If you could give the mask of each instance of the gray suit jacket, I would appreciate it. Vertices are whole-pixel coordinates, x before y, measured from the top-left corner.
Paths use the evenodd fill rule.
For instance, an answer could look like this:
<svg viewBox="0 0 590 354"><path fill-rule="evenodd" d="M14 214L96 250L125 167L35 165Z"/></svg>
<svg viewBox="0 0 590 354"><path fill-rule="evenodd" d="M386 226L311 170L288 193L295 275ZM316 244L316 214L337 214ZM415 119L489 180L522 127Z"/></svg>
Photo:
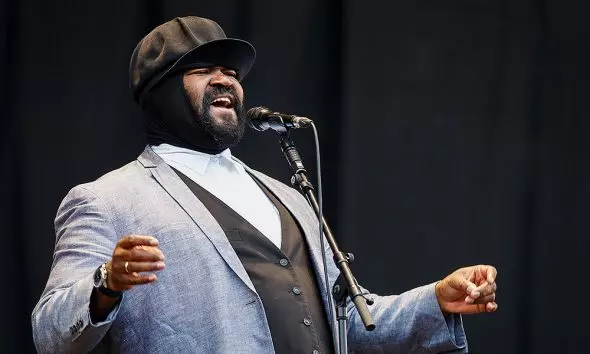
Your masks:
<svg viewBox="0 0 590 354"><path fill-rule="evenodd" d="M33 337L38 351L44 353L80 353L89 351L101 341L115 352L138 353L273 353L273 345L262 302L246 272L218 223L169 166L148 147L137 160L105 175L96 181L73 188L63 200L55 219L56 241L53 265L46 287L32 314ZM434 285L430 284L396 296L373 296L376 302L370 308L378 327L372 332L366 332L353 306L349 306L349 342L351 352L436 353L465 353L467 346L460 316L443 317L434 294ZM89 316L89 303L93 285L93 273L100 264L109 260L118 239L127 234L154 235L160 242L160 247L166 257L166 268L158 274L158 280L153 284L138 286L125 293L122 300L104 322L93 323ZM259 172L249 170L277 196L301 225L308 243L317 280L324 279L316 215L299 192ZM329 278L333 283L338 273L328 249ZM321 292L326 293L324 281L318 281Z"/></svg>

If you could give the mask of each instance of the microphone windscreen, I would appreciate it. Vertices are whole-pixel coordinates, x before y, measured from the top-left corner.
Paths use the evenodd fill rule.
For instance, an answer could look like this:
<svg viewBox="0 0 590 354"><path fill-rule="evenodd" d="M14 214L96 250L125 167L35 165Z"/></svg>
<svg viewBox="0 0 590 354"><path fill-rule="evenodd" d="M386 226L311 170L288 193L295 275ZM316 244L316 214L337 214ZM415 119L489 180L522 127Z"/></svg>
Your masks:
<svg viewBox="0 0 590 354"><path fill-rule="evenodd" d="M247 112L247 117L250 119L255 120L259 120L263 118L270 113L272 113L272 111L271 111L266 107L258 106L260 107L256 107L250 108Z"/></svg>
<svg viewBox="0 0 590 354"><path fill-rule="evenodd" d="M264 124L264 118L268 116L272 111L265 107L260 106L258 107L254 107L249 109L246 114L248 123L250 127L256 130L261 131L268 129L268 125Z"/></svg>

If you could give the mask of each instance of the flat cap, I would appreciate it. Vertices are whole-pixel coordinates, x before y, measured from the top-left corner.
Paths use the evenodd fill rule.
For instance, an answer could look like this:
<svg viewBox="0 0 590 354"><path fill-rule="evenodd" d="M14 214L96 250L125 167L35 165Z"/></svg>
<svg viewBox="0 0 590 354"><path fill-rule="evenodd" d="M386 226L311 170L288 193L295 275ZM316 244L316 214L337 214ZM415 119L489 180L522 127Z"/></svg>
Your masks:
<svg viewBox="0 0 590 354"><path fill-rule="evenodd" d="M129 64L129 83L134 99L139 103L143 94L151 89L167 75L178 69L201 66L220 65L236 70L239 80L243 79L253 66L256 55L255 49L248 41L232 38L227 38L221 27L214 21L204 18L193 16L188 16L174 19L158 26L154 29L140 41L134 50Z"/></svg>

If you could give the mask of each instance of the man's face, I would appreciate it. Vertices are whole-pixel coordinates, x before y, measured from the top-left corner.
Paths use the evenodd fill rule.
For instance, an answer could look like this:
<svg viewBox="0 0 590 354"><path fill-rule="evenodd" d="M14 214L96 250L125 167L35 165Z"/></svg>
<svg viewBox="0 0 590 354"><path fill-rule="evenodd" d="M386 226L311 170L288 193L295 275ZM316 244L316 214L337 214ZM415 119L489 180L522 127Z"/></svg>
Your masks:
<svg viewBox="0 0 590 354"><path fill-rule="evenodd" d="M184 89L188 100L199 124L216 140L225 145L232 146L240 140L245 130L245 117L243 103L243 89L239 82L235 71L220 66L208 67L191 69L185 72L183 78Z"/></svg>

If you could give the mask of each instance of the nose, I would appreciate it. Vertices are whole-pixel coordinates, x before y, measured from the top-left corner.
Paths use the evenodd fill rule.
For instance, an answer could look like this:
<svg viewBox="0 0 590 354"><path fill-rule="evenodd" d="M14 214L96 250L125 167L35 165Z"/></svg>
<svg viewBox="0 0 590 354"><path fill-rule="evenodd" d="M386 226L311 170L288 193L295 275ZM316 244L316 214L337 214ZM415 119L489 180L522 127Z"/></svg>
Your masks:
<svg viewBox="0 0 590 354"><path fill-rule="evenodd" d="M233 81L231 77L225 74L220 70L216 70L212 73L212 77L210 81L210 85L212 86L216 86L221 85L219 86L229 87L233 85Z"/></svg>

